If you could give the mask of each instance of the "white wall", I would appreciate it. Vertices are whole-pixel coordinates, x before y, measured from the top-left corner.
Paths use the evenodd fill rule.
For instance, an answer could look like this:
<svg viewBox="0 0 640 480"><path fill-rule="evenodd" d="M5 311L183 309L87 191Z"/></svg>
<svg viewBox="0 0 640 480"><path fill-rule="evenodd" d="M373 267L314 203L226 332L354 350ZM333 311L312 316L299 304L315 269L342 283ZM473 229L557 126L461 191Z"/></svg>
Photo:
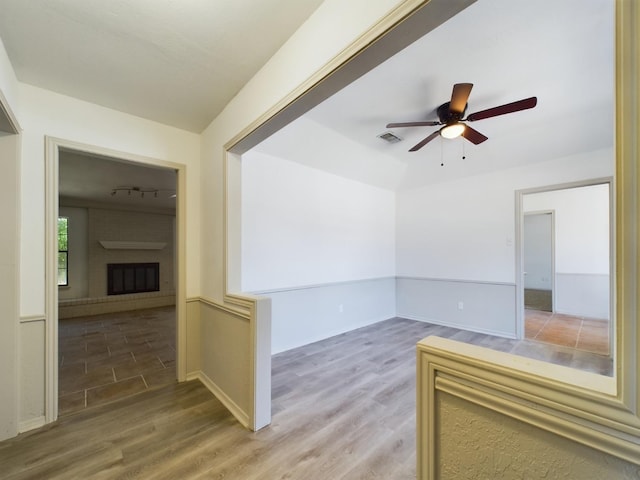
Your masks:
<svg viewBox="0 0 640 480"><path fill-rule="evenodd" d="M607 184L589 186L523 195L523 212L528 212L544 210L555 210L555 297L554 312L604 319L609 319L610 222L609 188Z"/></svg>
<svg viewBox="0 0 640 480"><path fill-rule="evenodd" d="M335 288L334 282L394 276L396 257L398 278L395 295L396 307L379 309L388 319L394 315L515 338L515 190L612 175L613 153L608 149L397 193L396 226L392 210L396 196L390 192L371 187L286 160L255 152L244 155L242 167L242 286L244 291L265 292L272 298L273 350L279 351L323 338L317 323L327 323L326 336L341 332L328 319L345 322L343 331L363 325L362 320L350 322L340 309L349 293L322 292L322 286ZM569 200L564 198L553 204L555 208L575 218L577 209L585 208L591 212L598 208L591 199ZM369 298L365 295L360 297L364 302L381 294L372 290ZM312 290L296 291L300 286L313 286ZM548 202L533 209L550 209Z"/></svg>
<svg viewBox="0 0 640 480"><path fill-rule="evenodd" d="M579 180L604 177L613 175L613 150L605 149L578 155L538 163L527 166L459 180L398 193L397 232L397 265L398 275L515 283L515 190L566 183Z"/></svg>
<svg viewBox="0 0 640 480"><path fill-rule="evenodd" d="M523 225L524 287L528 289L537 289L550 291L552 287L553 263L553 212L542 213L525 215Z"/></svg>
<svg viewBox="0 0 640 480"><path fill-rule="evenodd" d="M301 27L237 95L202 134L202 156L203 205L208 206L203 211L203 247L202 294L207 298L221 300L224 293L223 271L207 266L222 265L225 260L222 240L223 206L222 190L223 174L223 145L285 97L346 48L355 39L395 7L404 3L400 0L376 0L348 2L337 0L325 0ZM239 215L239 211L231 211L231 215Z"/></svg>
<svg viewBox="0 0 640 480"><path fill-rule="evenodd" d="M351 180L273 156L251 151L242 157L242 291L264 293L272 298L272 349L275 353L395 316L395 196L393 192Z"/></svg>
<svg viewBox="0 0 640 480"><path fill-rule="evenodd" d="M613 176L613 149L605 149L588 153L562 158L445 183L399 192L397 198L397 276L426 281L443 280L463 280L467 289L470 281L480 285L493 284L501 290L515 286L515 192L522 189L559 184L586 179ZM473 330L486 331L478 317L465 309L459 313L457 303L442 305L424 302L419 309L415 304L409 313L399 307L398 314L449 325L449 320L441 317L443 311L456 316L458 322ZM508 336L515 336L514 303L505 304L500 316L501 321L492 325L493 332ZM486 307L475 306L486 311L495 298L488 295ZM455 288L463 283L449 282ZM465 296L459 296L459 301L465 301ZM398 298L404 295L399 289ZM443 300L451 297L442 295Z"/></svg>
<svg viewBox="0 0 640 480"><path fill-rule="evenodd" d="M393 192L347 179L286 160L254 152L248 152L242 158L242 291L260 291L390 276L395 276L395 196Z"/></svg>
<svg viewBox="0 0 640 480"><path fill-rule="evenodd" d="M609 215L609 191L608 184L596 185L523 195L523 209L524 213L542 210L555 210L556 271L566 273L599 274L609 275L609 243L610 234Z"/></svg>

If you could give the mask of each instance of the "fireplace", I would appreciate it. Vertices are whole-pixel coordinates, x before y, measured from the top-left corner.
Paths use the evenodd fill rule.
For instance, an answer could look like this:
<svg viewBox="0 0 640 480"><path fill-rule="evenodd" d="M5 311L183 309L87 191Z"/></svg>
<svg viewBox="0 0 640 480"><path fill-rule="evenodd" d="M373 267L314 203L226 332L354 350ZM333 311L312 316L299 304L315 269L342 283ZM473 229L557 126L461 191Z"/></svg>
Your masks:
<svg viewBox="0 0 640 480"><path fill-rule="evenodd" d="M107 291L108 295L114 295L129 294L145 292L159 291L159 263L122 263L118 264L107 264Z"/></svg>

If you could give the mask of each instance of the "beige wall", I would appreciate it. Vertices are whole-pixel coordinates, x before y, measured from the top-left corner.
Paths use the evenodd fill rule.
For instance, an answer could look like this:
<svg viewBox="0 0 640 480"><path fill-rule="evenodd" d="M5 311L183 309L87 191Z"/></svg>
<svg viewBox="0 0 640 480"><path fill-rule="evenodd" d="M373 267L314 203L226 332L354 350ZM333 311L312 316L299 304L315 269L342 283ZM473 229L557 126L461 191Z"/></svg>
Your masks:
<svg viewBox="0 0 640 480"><path fill-rule="evenodd" d="M16 435L18 426L18 399L17 395L19 363L17 359L19 352L17 348L19 325L19 240L20 218L19 212L20 186L20 137L0 132L0 198L0 220L3 226L0 233L0 385L0 440ZM0 106L6 111L17 116L17 80L1 39L0 40Z"/></svg>
<svg viewBox="0 0 640 480"><path fill-rule="evenodd" d="M0 234L0 381L3 385L0 389L0 440L14 436L17 432L17 417L18 405L15 393L17 389L18 367L17 359L18 350L16 346L18 323L18 245L19 218L18 213L19 182L17 181L19 172L18 136L0 133L0 168L2 172L0 176L0 204L2 208L0 218L2 226Z"/></svg>

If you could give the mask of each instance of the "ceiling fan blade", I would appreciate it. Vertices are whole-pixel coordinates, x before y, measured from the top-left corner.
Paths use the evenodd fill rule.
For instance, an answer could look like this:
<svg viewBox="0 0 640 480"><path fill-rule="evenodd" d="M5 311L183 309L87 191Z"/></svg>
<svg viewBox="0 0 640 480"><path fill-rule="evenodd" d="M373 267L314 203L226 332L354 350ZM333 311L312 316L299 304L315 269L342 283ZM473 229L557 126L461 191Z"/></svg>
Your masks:
<svg viewBox="0 0 640 480"><path fill-rule="evenodd" d="M439 135L439 130L434 132L410 149L409 152L413 152L418 150L420 149Z"/></svg>
<svg viewBox="0 0 640 480"><path fill-rule="evenodd" d="M466 107L469 96L473 86L473 84L469 83L460 83L454 85L453 89L450 103L449 110L456 113L461 114L463 113Z"/></svg>
<svg viewBox="0 0 640 480"><path fill-rule="evenodd" d="M536 106L537 102L537 97L532 97L510 103L473 113L465 119L469 121L475 121L488 118L511 113L532 108Z"/></svg>
<svg viewBox="0 0 640 480"><path fill-rule="evenodd" d="M467 125L465 125L465 129L461 135L468 140L473 143L477 145L489 139L483 134Z"/></svg>
<svg viewBox="0 0 640 480"><path fill-rule="evenodd" d="M437 126L441 124L439 121L418 121L414 122L394 123L386 124L386 128L412 127L421 126Z"/></svg>

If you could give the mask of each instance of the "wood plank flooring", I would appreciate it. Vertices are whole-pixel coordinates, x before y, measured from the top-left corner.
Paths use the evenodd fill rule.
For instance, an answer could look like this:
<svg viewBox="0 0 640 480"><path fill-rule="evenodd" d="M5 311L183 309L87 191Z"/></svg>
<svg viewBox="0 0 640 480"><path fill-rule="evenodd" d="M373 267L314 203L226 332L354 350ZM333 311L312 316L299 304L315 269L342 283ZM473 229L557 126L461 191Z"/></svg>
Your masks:
<svg viewBox="0 0 640 480"><path fill-rule="evenodd" d="M274 356L272 369L273 385L273 420L270 426L256 433L246 431L198 381L175 384L65 416L55 423L0 443L0 472L3 479L212 479L239 480L415 479L415 343L429 335L438 335L502 350L545 356L558 363L574 361L561 348L513 341L402 319L391 319Z"/></svg>

